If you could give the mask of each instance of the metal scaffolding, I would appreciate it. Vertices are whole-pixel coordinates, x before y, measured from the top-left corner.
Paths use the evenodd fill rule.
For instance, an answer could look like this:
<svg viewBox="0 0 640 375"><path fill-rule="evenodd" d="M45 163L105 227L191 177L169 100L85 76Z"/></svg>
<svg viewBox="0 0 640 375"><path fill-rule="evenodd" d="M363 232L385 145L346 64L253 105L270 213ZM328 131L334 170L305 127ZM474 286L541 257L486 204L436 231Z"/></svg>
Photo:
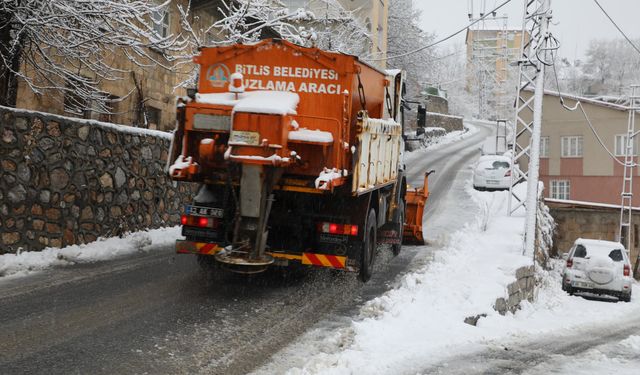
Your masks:
<svg viewBox="0 0 640 375"><path fill-rule="evenodd" d="M640 86L635 85L631 87L629 106L629 115L627 133L625 137L625 148L623 182L621 194L621 204L618 237L619 241L624 244L629 254L631 247L631 237L630 232L632 217L633 179L634 166L636 168L635 158L637 154L635 125L635 114L640 108Z"/></svg>

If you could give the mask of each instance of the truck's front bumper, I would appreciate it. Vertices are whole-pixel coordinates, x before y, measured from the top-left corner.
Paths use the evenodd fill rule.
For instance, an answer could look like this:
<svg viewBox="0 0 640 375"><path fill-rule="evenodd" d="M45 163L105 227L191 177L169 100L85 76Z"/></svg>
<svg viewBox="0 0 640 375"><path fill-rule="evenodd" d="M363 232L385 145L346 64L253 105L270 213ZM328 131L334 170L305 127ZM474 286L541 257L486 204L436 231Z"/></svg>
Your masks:
<svg viewBox="0 0 640 375"><path fill-rule="evenodd" d="M350 271L359 271L355 261L351 261L347 257L315 253L310 253L292 254L281 252L266 252L275 259L274 265L283 266L288 266L290 262L293 262L305 265L325 267ZM185 240L176 240L176 252L182 254L214 255L224 249L216 243L197 242Z"/></svg>

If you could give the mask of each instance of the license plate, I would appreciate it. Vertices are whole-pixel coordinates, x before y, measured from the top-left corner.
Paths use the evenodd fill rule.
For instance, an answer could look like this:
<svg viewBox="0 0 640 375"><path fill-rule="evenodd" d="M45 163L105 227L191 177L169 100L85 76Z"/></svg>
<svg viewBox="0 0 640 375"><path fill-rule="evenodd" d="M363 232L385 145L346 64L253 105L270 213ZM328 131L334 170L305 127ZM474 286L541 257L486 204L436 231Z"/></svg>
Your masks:
<svg viewBox="0 0 640 375"><path fill-rule="evenodd" d="M587 288L593 288L593 284L586 282L574 282L574 286L576 287Z"/></svg>
<svg viewBox="0 0 640 375"><path fill-rule="evenodd" d="M260 141L260 136L258 132L241 131L237 131L233 130L235 131L231 131L229 142L235 144L243 144L255 146L259 145Z"/></svg>
<svg viewBox="0 0 640 375"><path fill-rule="evenodd" d="M492 185L496 185L500 182L497 180L487 180L487 182L486 180L487 184Z"/></svg>
<svg viewBox="0 0 640 375"><path fill-rule="evenodd" d="M224 214L224 210L219 208L205 207L189 205L190 206L186 206L185 212L187 215L196 216L210 217L219 218L223 218Z"/></svg>

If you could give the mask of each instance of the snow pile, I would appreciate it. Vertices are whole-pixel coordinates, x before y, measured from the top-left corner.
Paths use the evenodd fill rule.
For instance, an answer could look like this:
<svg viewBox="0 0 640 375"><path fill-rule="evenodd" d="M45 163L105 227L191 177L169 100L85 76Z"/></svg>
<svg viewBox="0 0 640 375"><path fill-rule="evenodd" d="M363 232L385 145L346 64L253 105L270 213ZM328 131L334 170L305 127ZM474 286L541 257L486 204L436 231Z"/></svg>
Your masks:
<svg viewBox="0 0 640 375"><path fill-rule="evenodd" d="M558 355L553 357L549 362L538 365L523 373L527 375L559 374L574 375L609 374L624 375L633 375L638 374L640 367L640 336L633 335L617 343L601 345L588 350L583 353L576 356L570 356Z"/></svg>
<svg viewBox="0 0 640 375"><path fill-rule="evenodd" d="M524 224L524 212L519 212L510 218L506 214L508 192L475 192L468 183L467 192L476 203L479 218L453 234L445 248L435 253L435 260L424 268L403 277L400 286L369 302L362 308L360 318L317 343L304 340L296 350L308 351L305 362L285 365L289 369L288 374L343 374L360 373L381 374L420 373L437 362L483 345L495 345L506 340L516 341L536 335L571 333L588 322L611 323L640 313L640 298L635 297L631 303L606 303L569 296L560 289L561 262L557 262L554 271L545 272L545 282L539 291L538 300L532 304L524 300L520 311L502 316L492 308L496 298L505 296L507 285L515 280L515 269L532 263L531 258L522 256L522 239ZM475 326L464 323L465 318L485 314ZM522 183L517 189L523 190L527 187ZM308 336L319 335L312 331Z"/></svg>
<svg viewBox="0 0 640 375"><path fill-rule="evenodd" d="M188 168L192 163L193 165L193 161L191 156L185 158L183 155L179 155L172 165L169 168L169 173L172 177L173 176L176 169L180 170Z"/></svg>
<svg viewBox="0 0 640 375"><path fill-rule="evenodd" d="M281 91L260 90L258 91L251 91L237 94L229 92L220 93L196 94L196 102L200 103L217 105L232 106L234 112L244 112L281 115L290 114L295 115L297 106L299 102L299 97L296 93Z"/></svg>
<svg viewBox="0 0 640 375"><path fill-rule="evenodd" d="M332 169L324 168L322 172L320 172L319 177L315 181L315 188L322 190L328 190L331 185L330 182L334 180L334 179L338 179L342 177L342 174L335 168Z"/></svg>
<svg viewBox="0 0 640 375"><path fill-rule="evenodd" d="M288 135L288 139L292 141L314 142L321 143L333 143L333 137L331 132L322 131L318 130L310 130L306 128L301 128L297 130L290 131Z"/></svg>
<svg viewBox="0 0 640 375"><path fill-rule="evenodd" d="M182 238L179 226L132 233L122 238L115 237L107 238L101 238L94 242L87 244L69 246L62 248L47 248L41 251L22 251L15 254L8 254L0 255L0 277L14 275L23 275L33 271L42 270L56 266L64 266L79 263L88 263L112 259L126 255L154 250L159 250L174 243L176 239Z"/></svg>

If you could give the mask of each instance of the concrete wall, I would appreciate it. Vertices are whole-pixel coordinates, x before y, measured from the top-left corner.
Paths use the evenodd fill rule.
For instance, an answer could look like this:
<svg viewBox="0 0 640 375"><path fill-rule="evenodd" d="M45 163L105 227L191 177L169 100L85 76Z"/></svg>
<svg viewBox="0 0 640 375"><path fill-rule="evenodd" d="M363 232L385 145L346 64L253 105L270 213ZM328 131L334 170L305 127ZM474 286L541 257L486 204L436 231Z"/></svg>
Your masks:
<svg viewBox="0 0 640 375"><path fill-rule="evenodd" d="M59 247L74 244L91 242L102 236L114 236L124 232L179 224L179 215L184 204L188 203L194 192L194 186L187 184L173 184L163 173L171 136L167 133L139 129L0 107L0 246L0 254L15 252L19 249L38 250L48 246Z"/></svg>
<svg viewBox="0 0 640 375"><path fill-rule="evenodd" d="M448 100L444 98L438 96L430 95L425 96L425 102L427 111L434 113L449 114Z"/></svg>
<svg viewBox="0 0 640 375"><path fill-rule="evenodd" d="M426 121L426 127L439 127L443 128L448 132L464 129L463 122L463 118L459 116L447 115L436 113L431 112L427 112Z"/></svg>

